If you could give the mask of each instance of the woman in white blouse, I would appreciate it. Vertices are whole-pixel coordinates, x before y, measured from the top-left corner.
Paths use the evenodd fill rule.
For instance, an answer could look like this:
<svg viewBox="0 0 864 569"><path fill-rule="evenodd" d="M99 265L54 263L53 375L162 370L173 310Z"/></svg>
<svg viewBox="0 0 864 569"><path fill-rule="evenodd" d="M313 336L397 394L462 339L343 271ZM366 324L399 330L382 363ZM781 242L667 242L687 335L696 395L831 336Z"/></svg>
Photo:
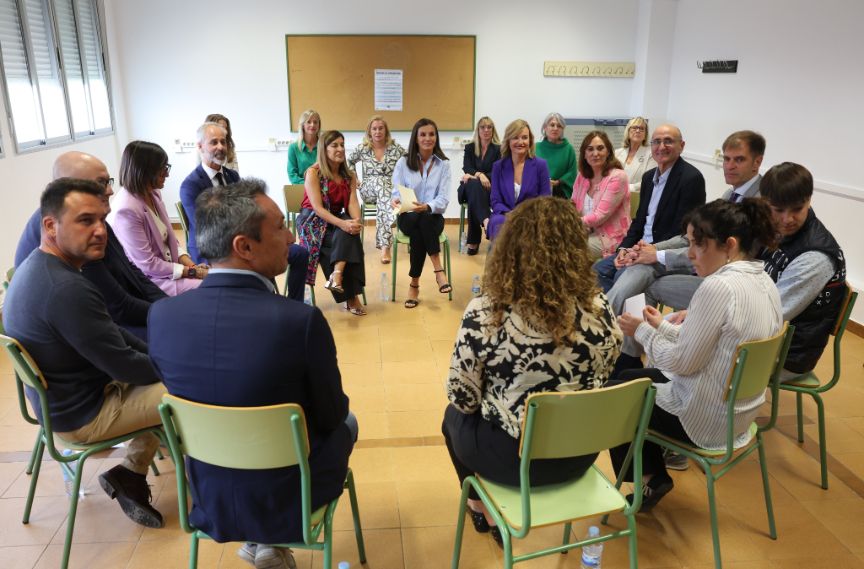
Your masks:
<svg viewBox="0 0 864 569"><path fill-rule="evenodd" d="M647 140L648 132L648 125L647 120L641 117L635 117L628 122L625 132L625 138L622 147L617 149L614 154L622 165L629 180L629 186L630 192L640 192L643 174L657 165L652 156L650 147Z"/></svg>
<svg viewBox="0 0 864 569"><path fill-rule="evenodd" d="M783 316L778 290L755 256L762 248L774 246L775 234L768 205L758 199L745 199L740 205L718 200L695 209L686 221L689 244L688 255L698 276L705 278L692 298L688 309L665 319L654 307L645 307L642 318L624 313L618 319L624 335L632 336L644 346L651 368L625 371L619 375L618 382L649 376L657 387L656 403L649 426L665 435L705 449L725 449L727 409L724 399L725 385L733 363L733 356L739 343L774 336L782 328ZM660 446L646 441L643 448L644 495L642 509L652 508L673 486L673 481L666 471ZM747 444L751 436L748 429L765 399L764 394L737 403L734 421L737 447ZM620 469L627 451L627 445L610 450L616 471Z"/></svg>

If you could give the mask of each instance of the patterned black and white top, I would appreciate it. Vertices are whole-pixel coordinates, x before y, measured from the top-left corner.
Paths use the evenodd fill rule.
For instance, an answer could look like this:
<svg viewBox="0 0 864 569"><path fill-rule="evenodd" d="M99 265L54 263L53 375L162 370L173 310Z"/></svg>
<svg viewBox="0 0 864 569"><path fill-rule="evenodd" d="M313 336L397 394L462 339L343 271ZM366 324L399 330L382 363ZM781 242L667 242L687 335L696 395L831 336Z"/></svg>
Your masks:
<svg viewBox="0 0 864 569"><path fill-rule="evenodd" d="M373 147L362 144L358 145L347 158L347 164L354 169L359 161L362 165L362 178L359 191L364 200L369 201L380 195L386 195L388 201L392 191L392 179L395 166L398 161L407 151L398 143L394 141L386 147L381 161L376 159Z"/></svg>
<svg viewBox="0 0 864 569"><path fill-rule="evenodd" d="M533 392L575 391L600 387L606 382L618 357L623 337L605 296L601 293L593 300L600 311L599 318L591 312L580 311L577 316L577 333L575 341L568 345L556 346L551 335L534 327L512 310L505 311L500 327L484 325L491 318L491 306L486 295L472 299L467 306L455 345L447 386L448 397L452 405L464 413L475 413L479 407L484 419L499 426L514 438L519 439L526 398Z"/></svg>

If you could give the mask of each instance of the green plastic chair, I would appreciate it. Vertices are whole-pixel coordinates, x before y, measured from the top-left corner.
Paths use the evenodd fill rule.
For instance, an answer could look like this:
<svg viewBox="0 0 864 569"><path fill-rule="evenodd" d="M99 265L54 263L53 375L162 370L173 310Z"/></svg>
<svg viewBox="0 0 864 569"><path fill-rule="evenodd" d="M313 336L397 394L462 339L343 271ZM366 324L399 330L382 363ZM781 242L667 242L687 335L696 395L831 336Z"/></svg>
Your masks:
<svg viewBox="0 0 864 569"><path fill-rule="evenodd" d="M259 407L222 407L193 402L166 393L159 408L171 452L177 468L178 497L186 497L188 493L184 456L222 467L240 469L270 469L297 465L300 471L303 542L271 545L323 551L323 568L332 568L333 517L338 503L338 497L325 506L311 512L311 480L308 461L309 447L305 418L302 408L294 403ZM189 523L186 498L180 498L178 502L181 528L191 535L189 569L197 568L199 538L212 539L206 534ZM366 557L352 472L349 468L345 483L349 495L360 562L365 563Z"/></svg>
<svg viewBox="0 0 864 569"><path fill-rule="evenodd" d="M635 219L640 204L641 194L640 192L630 192L630 215L631 219Z"/></svg>
<svg viewBox="0 0 864 569"><path fill-rule="evenodd" d="M177 201L175 205L178 215L179 220L184 233L185 241L188 245L189 239L189 220L186 212L183 206L181 201Z"/></svg>
<svg viewBox="0 0 864 569"><path fill-rule="evenodd" d="M494 483L477 475L467 477L463 482L451 569L458 569L469 489L474 489L496 522L503 540L504 568L509 569L516 563L621 537L629 537L630 568L636 569L638 565L635 515L641 506L642 445L653 406L655 390L648 378L608 388L575 392L556 392L533 394L527 399L520 446L520 486L516 487ZM630 454L634 457L635 500L630 505L620 491L621 480L613 485L594 464L582 477L563 483L531 488L529 477L530 462L535 459L563 458L588 454L632 442ZM627 518L627 529L570 543L572 521L621 511ZM561 545L517 556L513 555L511 538L524 539L532 528L564 523L563 541Z"/></svg>
<svg viewBox="0 0 864 569"><path fill-rule="evenodd" d="M832 332L834 337L833 348L834 356L833 360L834 370L831 379L823 385L820 380L813 371L807 372L780 384L778 389L794 392L796 396L797 432L799 444L804 442L802 395L807 394L813 398L817 406L821 475L821 487L828 490L827 451L824 406L821 394L833 388L840 379L841 371L841 342L858 295L847 284L848 292L844 300L844 304L840 311L836 325Z"/></svg>
<svg viewBox="0 0 864 569"><path fill-rule="evenodd" d="M763 438L763 433L773 428L777 418L779 373L785 361L794 328L786 323L781 331L773 337L740 344L734 356L734 365L727 380L726 395L727 408L726 447L721 450L709 450L696 447L666 436L650 429L645 439L684 455L697 462L706 475L707 488L715 564L716 569L722 568L714 483L752 453L758 450L769 529L771 540L777 538ZM771 413L769 421L762 427L753 422L748 429L752 437L748 444L735 450L734 414L735 406L739 401L753 398L764 392L767 386L771 391ZM716 473L712 467L719 467Z"/></svg>
<svg viewBox="0 0 864 569"><path fill-rule="evenodd" d="M459 230L458 252L463 254L462 240L465 229L466 218L467 206L466 204L460 204Z"/></svg>
<svg viewBox="0 0 864 569"><path fill-rule="evenodd" d="M36 439L26 471L31 477L22 523L28 524L44 451L47 447L49 455L60 465L66 476L73 479L63 553L60 568L64 569L68 567L83 471L85 461L92 455L149 432L154 434L164 441L161 425L140 429L121 436L97 442L84 444L65 441L54 433L51 424L50 414L44 412L42 424L30 414L26 400L24 385L31 387L38 393L41 409L48 409L47 392L48 387L44 377L35 362L23 346L16 339L0 334L0 342L12 362L15 372L20 412L25 421L39 427ZM62 455L55 445L55 440L61 442L64 447L75 452L68 455ZM155 464L150 464L155 475L159 474Z"/></svg>
<svg viewBox="0 0 864 569"><path fill-rule="evenodd" d="M403 244L407 246L410 252L410 238L397 228L392 245L392 260L391 297L391 302L395 302L395 294L397 273L398 251L398 245ZM451 290L447 295L451 302L453 297L452 290L452 267L450 257L450 250L449 241L445 232L443 230L439 236L439 242L442 246L444 257L443 267L449 283L451 283Z"/></svg>

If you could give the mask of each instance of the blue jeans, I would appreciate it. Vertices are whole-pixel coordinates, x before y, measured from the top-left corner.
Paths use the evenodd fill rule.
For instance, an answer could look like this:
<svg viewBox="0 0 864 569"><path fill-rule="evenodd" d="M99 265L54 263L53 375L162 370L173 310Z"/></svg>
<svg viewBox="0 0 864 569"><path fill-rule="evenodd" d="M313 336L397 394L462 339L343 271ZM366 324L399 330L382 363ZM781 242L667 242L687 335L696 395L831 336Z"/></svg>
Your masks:
<svg viewBox="0 0 864 569"><path fill-rule="evenodd" d="M289 248L288 259L288 274L287 278L288 290L288 297L294 300L304 302L304 292L309 253L304 247L293 243Z"/></svg>
<svg viewBox="0 0 864 569"><path fill-rule="evenodd" d="M621 271L616 268L614 263L616 256L613 254L599 260L594 263L593 267L598 277L598 282L604 293L608 293L614 284L617 276Z"/></svg>

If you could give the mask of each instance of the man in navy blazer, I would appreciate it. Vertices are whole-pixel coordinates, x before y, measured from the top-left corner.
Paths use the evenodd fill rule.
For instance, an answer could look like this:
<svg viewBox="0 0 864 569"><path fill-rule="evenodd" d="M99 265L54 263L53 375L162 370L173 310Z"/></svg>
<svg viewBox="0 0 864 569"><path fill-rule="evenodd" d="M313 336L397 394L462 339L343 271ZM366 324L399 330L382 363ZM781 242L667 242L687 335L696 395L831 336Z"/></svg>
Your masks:
<svg viewBox="0 0 864 569"><path fill-rule="evenodd" d="M201 156L201 163L183 181L180 188L180 198L188 219L188 233L187 252L197 264L208 263L207 257L198 250L197 237L196 200L203 191L211 187L228 185L238 182L240 178L238 172L223 166L227 158L227 130L216 122L205 122L197 131L197 146ZM308 255L306 249L293 243L289 248L288 263L291 268L288 275L288 297L303 302Z"/></svg>
<svg viewBox="0 0 864 569"><path fill-rule="evenodd" d="M684 216L694 208L705 203L706 197L704 178L699 170L679 157L685 145L681 132L675 125L664 124L656 128L651 139L652 156L659 166L644 173L640 193L640 204L635 218L620 245L617 255L611 255L595 263L594 268L604 292L609 292L617 277L626 266L629 250L640 242L652 244L680 235Z"/></svg>
<svg viewBox="0 0 864 569"><path fill-rule="evenodd" d="M209 189L198 198L199 241L201 253L214 264L199 288L154 304L149 317L149 353L170 394L208 404L227 406L263 406L290 402L300 404L305 410L311 448L312 511L340 495L357 429L341 384L332 332L319 309L283 297L275 292L271 279L285 270L291 236L280 208L265 194L266 186L261 180L245 179L234 185ZM239 554L249 561L255 552L273 554L274 549L262 545L302 540L298 467L263 470L234 470L190 460L189 469L193 501L191 522L219 542L248 541Z"/></svg>
<svg viewBox="0 0 864 569"><path fill-rule="evenodd" d="M89 262L82 267L82 275L93 283L102 295L111 318L117 324L142 339L146 339L146 326L147 316L151 303L164 298L166 294L129 261L124 249L110 226L106 222L107 242L104 258ZM53 167L53 179L64 177L84 179L96 182L105 188L106 201L113 193L112 180L104 163L92 155L76 151L71 151L60 155L55 161ZM14 264L16 268L40 245L42 216L38 208L26 224L16 249Z"/></svg>

